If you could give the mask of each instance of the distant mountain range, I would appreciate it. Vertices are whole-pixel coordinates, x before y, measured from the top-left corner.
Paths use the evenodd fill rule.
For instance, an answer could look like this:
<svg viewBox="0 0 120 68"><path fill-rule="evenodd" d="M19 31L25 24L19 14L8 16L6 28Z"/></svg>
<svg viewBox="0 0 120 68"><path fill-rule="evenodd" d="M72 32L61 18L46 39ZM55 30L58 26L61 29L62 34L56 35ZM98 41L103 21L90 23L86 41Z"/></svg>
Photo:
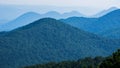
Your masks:
<svg viewBox="0 0 120 68"><path fill-rule="evenodd" d="M0 19L0 25L4 24L10 21L5 19Z"/></svg>
<svg viewBox="0 0 120 68"><path fill-rule="evenodd" d="M119 28L120 26L120 9L116 10L115 10L99 18L89 18L77 17L73 17L65 19L61 19L61 21L68 24L83 30L94 33L99 35L100 34L104 32L104 33L109 33L106 31L110 30L108 31L112 30L111 31L116 28ZM103 35L106 36L105 34Z"/></svg>
<svg viewBox="0 0 120 68"><path fill-rule="evenodd" d="M28 12L23 14L15 19L10 21L16 14L22 12L20 8L13 9L11 8L12 11L9 11L10 9L8 5L8 9L2 10L0 12L1 13L0 20L0 68L23 68L21 67L37 64L43 63L50 62L54 61L55 62L70 60L77 60L81 58L88 57L103 56L107 56L109 55L117 49L120 48L120 9L119 9L115 7L103 11L90 18L88 18L84 15L76 11L69 12L61 14L55 11L51 11L44 14L40 14L35 12ZM2 9L4 9L4 6L2 6ZM3 15L7 12L9 12L5 15ZM10 15L13 14L13 16ZM0 8L1 10L1 5Z"/></svg>
<svg viewBox="0 0 120 68"><path fill-rule="evenodd" d="M85 19L86 16L76 11L69 12L61 14L55 11L51 11L49 12L48 12L44 14L40 14L33 12L29 12L25 13L17 18L11 21L3 19L0 20L0 31L9 31L15 29L19 27L24 26L31 23L32 22L33 22L41 18L45 18L48 17L56 19L63 19L67 18L71 19L68 17L73 17L71 18L76 17L84 17ZM94 16L98 17L103 16L108 13L114 11L112 10L116 10L119 8L113 7L107 10L104 10L104 11ZM81 22L86 22L82 20ZM76 25L74 24L72 25L74 26ZM76 26L80 26L78 24ZM79 20L81 20L80 18ZM74 20L72 21L74 22Z"/></svg>
<svg viewBox="0 0 120 68"><path fill-rule="evenodd" d="M54 11L46 13L41 15L37 13L33 12L29 12L22 15L14 20L13 20L9 22L6 20L1 20L0 29L1 33L3 31L10 31L15 29L29 24L39 19L48 17L55 18L55 17L58 18L67 18L68 19L63 19L59 20L61 21L68 24L83 30L93 33L100 35L102 35L104 37L116 38L120 38L119 36L119 32L118 32L119 30L117 29L117 33L114 35L115 34L109 35L108 35L110 31L112 31L116 28L120 28L119 27L120 25L119 21L120 23L120 17L119 13L120 15L120 10L118 9L119 10L115 10L101 17L97 18L91 18L79 17L82 14L79 14L79 13L75 11L68 13L60 14ZM72 17L68 18L67 17L71 16ZM8 22L6 23L1 23L3 22ZM78 14L78 17L74 17L75 16L77 16ZM114 32L110 32L113 33L114 33ZM114 7L113 9L115 9Z"/></svg>
<svg viewBox="0 0 120 68"><path fill-rule="evenodd" d="M41 14L42 19L43 18L48 17L56 19L66 18L75 16L79 17L83 17L86 16L76 11L74 11L66 13L61 14L55 11L52 11L44 14Z"/></svg>
<svg viewBox="0 0 120 68"><path fill-rule="evenodd" d="M120 47L120 41L118 40L110 40L103 38L97 36L97 35L87 32L84 31L66 24L58 20L57 20L50 18L45 18L36 21L30 24L17 29L13 30L9 32L0 33L0 68L17 68L35 64L47 62L52 61L57 61L55 62L69 60L74 60L85 57L89 56L93 57L98 56L105 56L109 55L115 50Z"/></svg>
<svg viewBox="0 0 120 68"><path fill-rule="evenodd" d="M97 18L105 15L113 11L119 9L115 7L112 7L106 10L104 10L92 16L93 17Z"/></svg>
<svg viewBox="0 0 120 68"><path fill-rule="evenodd" d="M0 29L0 31L9 31L15 29L19 27L24 26L33 22L41 18L45 18L48 17L57 19L64 18L73 17L71 16L76 16L80 17L85 16L79 13L80 12L73 11L69 13L60 14L60 13L53 11L43 14L39 14L34 12L30 12L26 13L11 21L6 23L6 22L1 20ZM4 23L3 24L3 22L4 22Z"/></svg>
<svg viewBox="0 0 120 68"><path fill-rule="evenodd" d="M9 31L17 28L31 23L39 19L40 19L40 15L36 13L32 12L27 12L29 13L26 13L17 18L16 19L4 24L0 25L0 31Z"/></svg>
<svg viewBox="0 0 120 68"><path fill-rule="evenodd" d="M69 14L70 13L75 11L76 12L78 11L76 10L71 10L73 9L70 9L74 7L69 8L71 7L66 8L68 7L64 7L50 6L43 6L35 5L37 6L30 5L32 6L28 5L30 6L24 5L4 5L0 4L0 19L3 19L12 20L25 13L30 12L34 12L38 13L42 15L43 13L52 12L58 12L56 13L60 12L64 13L64 12ZM82 13L80 11L78 15ZM78 9L80 8L75 8Z"/></svg>

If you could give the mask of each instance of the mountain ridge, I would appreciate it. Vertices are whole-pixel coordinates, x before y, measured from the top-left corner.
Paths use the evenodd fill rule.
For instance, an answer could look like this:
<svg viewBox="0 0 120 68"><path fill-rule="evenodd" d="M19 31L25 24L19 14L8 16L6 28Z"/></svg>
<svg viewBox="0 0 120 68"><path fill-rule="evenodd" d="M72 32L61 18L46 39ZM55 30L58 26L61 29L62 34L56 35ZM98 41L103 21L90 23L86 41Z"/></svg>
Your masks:
<svg viewBox="0 0 120 68"><path fill-rule="evenodd" d="M65 19L61 19L61 21L70 25L76 27L85 31L86 31L100 35L98 34L101 32L105 32L105 30L111 30L109 29L113 30L115 28L119 28L120 24L119 21L120 23L120 18L119 20L120 16L120 9L113 11L99 18L88 18L74 17L69 18Z"/></svg>
<svg viewBox="0 0 120 68"><path fill-rule="evenodd" d="M33 12L29 12L27 13L26 13L20 16L14 20L11 21L7 23L1 25L0 27L0 31L10 31L19 27L24 26L33 22L39 19L40 19L40 14Z"/></svg>
<svg viewBox="0 0 120 68"><path fill-rule="evenodd" d="M104 10L92 16L93 17L98 18L103 16L115 10L120 9L116 7L111 7L111 8Z"/></svg>
<svg viewBox="0 0 120 68"><path fill-rule="evenodd" d="M64 60L76 60L76 59L85 57L90 56L92 57L97 56L107 56L117 48L119 47L119 41L114 40L110 40L104 39L95 35L91 33L86 32L77 28L71 26L61 22L59 20L48 18L43 18L45 19L40 19L30 24L19 28L9 32L3 33L2 37L1 35L0 38L0 49L1 47L0 54L0 61L4 61L0 63L0 67L3 68L15 68L22 67L39 63L43 63L47 62L54 61L58 62Z"/></svg>
<svg viewBox="0 0 120 68"><path fill-rule="evenodd" d="M15 19L9 22L5 23L4 22L1 26L0 24L0 31L10 31L15 29L29 24L41 18L47 18L48 17L57 19L61 18L65 18L73 16L83 16L79 13L74 11L74 12L65 13L61 14L55 11L50 11L52 12L48 12L44 14L40 14L35 12L28 12L21 15ZM71 15L71 13L72 13L72 14Z"/></svg>

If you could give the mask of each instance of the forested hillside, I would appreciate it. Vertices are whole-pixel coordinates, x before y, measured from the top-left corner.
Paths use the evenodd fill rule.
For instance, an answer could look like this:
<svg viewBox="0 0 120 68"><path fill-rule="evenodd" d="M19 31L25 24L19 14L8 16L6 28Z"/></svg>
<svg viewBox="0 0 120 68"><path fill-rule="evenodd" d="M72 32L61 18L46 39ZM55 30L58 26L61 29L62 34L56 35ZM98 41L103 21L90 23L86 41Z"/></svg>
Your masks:
<svg viewBox="0 0 120 68"><path fill-rule="evenodd" d="M51 62L44 64L40 64L23 67L26 68L98 68L100 64L105 58L103 57L97 57L93 58L89 57L86 57L86 58L73 61L63 61L58 63L56 62Z"/></svg>
<svg viewBox="0 0 120 68"><path fill-rule="evenodd" d="M0 68L16 68L31 65L35 64L48 62L53 61L57 62L61 61L72 60L77 60L77 59L90 56L90 57L101 56L106 56L111 54L114 50L118 48L120 44L119 40L110 40L99 37L97 35L86 32L77 28L75 28L71 26L54 19L48 18L43 18L45 19L41 19L30 24L9 32L4 32L0 34L0 61L4 61L2 62L0 62Z"/></svg>
<svg viewBox="0 0 120 68"><path fill-rule="evenodd" d="M86 58L75 61L65 61L57 63L56 62L52 62L44 64L39 64L31 66L27 66L23 68L119 68L120 66L120 50L117 51L110 56L106 57L94 57L96 58L86 57Z"/></svg>
<svg viewBox="0 0 120 68"><path fill-rule="evenodd" d="M119 39L120 39L119 32L115 33L114 32L116 31L112 31L115 29L120 27L120 9L116 10L115 10L99 18L90 18L76 17L71 17L66 19L62 19L59 21L61 21L68 24L83 30L86 31L96 34L100 35L104 37L116 39L116 38ZM110 33L113 33L111 35L107 35ZM110 31L112 32L108 32L108 30ZM102 34L103 33L105 34Z"/></svg>

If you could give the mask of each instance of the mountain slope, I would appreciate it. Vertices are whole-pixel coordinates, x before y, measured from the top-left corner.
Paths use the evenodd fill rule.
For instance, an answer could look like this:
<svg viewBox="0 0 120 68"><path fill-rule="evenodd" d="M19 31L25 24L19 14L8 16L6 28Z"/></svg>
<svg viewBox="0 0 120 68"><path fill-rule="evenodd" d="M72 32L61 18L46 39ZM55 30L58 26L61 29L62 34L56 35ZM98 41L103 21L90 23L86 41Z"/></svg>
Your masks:
<svg viewBox="0 0 120 68"><path fill-rule="evenodd" d="M36 20L40 19L40 15L36 13L32 12L27 12L29 13L26 13L20 16L14 20L4 24L0 26L0 31L9 31L17 28L28 24L34 22Z"/></svg>
<svg viewBox="0 0 120 68"><path fill-rule="evenodd" d="M82 17L86 16L76 11L70 11L72 12L67 12L62 14L62 18L66 18L75 16L78 17Z"/></svg>
<svg viewBox="0 0 120 68"><path fill-rule="evenodd" d="M120 26L120 9L116 10L107 14L104 16L100 17L95 25L96 26L92 28L96 28L96 34L98 31L98 33L103 31L104 33L104 30L108 30L116 28L119 28Z"/></svg>
<svg viewBox="0 0 120 68"><path fill-rule="evenodd" d="M114 39L119 39L120 37L120 28L116 28L114 29L108 30L104 30L104 32L100 32L99 35L105 37L113 39L116 38Z"/></svg>
<svg viewBox="0 0 120 68"><path fill-rule="evenodd" d="M41 18L44 18L48 17L58 19L63 18L67 18L73 16L84 16L78 12L74 11L72 12L60 14L60 13L53 11L49 12L48 12L44 14L40 14L33 12L29 12L25 13L17 18L11 21L9 21L4 23L2 22L4 22L5 21L0 21L1 23L3 23L3 24L1 24L0 27L0 31L10 31L19 27L21 27L29 24Z"/></svg>
<svg viewBox="0 0 120 68"><path fill-rule="evenodd" d="M61 14L55 11L51 11L44 14L41 14L42 18L44 18L48 17L57 19L61 18Z"/></svg>
<svg viewBox="0 0 120 68"><path fill-rule="evenodd" d="M69 24L80 29L90 32L97 34L99 34L101 32L105 32L107 30L113 30L115 28L119 28L120 26L120 9L113 11L99 18L88 18L74 17L60 20L63 21L65 23Z"/></svg>
<svg viewBox="0 0 120 68"><path fill-rule="evenodd" d="M3 24L7 23L9 20L4 19L0 19L0 26Z"/></svg>
<svg viewBox="0 0 120 68"><path fill-rule="evenodd" d="M61 21L72 26L76 27L80 29L84 29L83 30L91 32L92 28L91 30L89 27L93 27L94 26L94 22L97 21L97 18L91 18L77 17L71 17L66 19L62 19L59 21Z"/></svg>
<svg viewBox="0 0 120 68"><path fill-rule="evenodd" d="M101 38L95 35L78 29L63 23L57 20L49 18L44 18L46 19L41 19L35 22L28 25L12 31L4 33L0 36L0 61L3 61L1 62L0 63L0 68L17 68L31 65L41 63L52 61L59 61L70 60L74 60L85 57L90 56L92 57L97 56L106 56L110 54L112 52L119 47L120 44L119 41L115 40L109 40Z"/></svg>
<svg viewBox="0 0 120 68"><path fill-rule="evenodd" d="M92 16L92 17L96 17L95 18L101 17L113 11L119 9L115 7L112 7L106 10L104 10Z"/></svg>
<svg viewBox="0 0 120 68"><path fill-rule="evenodd" d="M42 18L48 17L56 19L59 19L71 17L73 16L80 17L86 16L76 11L68 12L61 14L55 11L51 11L44 14L40 14L42 15Z"/></svg>

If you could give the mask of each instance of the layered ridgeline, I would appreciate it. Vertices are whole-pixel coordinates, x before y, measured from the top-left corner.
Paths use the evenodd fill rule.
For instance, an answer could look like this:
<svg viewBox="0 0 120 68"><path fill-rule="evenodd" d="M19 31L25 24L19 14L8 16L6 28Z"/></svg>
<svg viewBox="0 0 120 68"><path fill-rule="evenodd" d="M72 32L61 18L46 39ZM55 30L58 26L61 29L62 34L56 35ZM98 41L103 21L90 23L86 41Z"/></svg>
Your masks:
<svg viewBox="0 0 120 68"><path fill-rule="evenodd" d="M104 10L92 16L93 17L97 18L105 15L113 11L119 9L116 7L111 7L111 8Z"/></svg>
<svg viewBox="0 0 120 68"><path fill-rule="evenodd" d="M32 12L27 12L29 13L26 13L11 21L3 24L1 25L0 26L0 31L10 31L19 27L24 26L33 22L41 18L40 15L40 14Z"/></svg>
<svg viewBox="0 0 120 68"><path fill-rule="evenodd" d="M91 56L89 57L102 56L106 56L110 54L116 49L120 47L120 42L116 40L109 40L101 38L95 35L81 30L77 28L75 28L71 26L54 19L49 18L45 18L34 22L28 25L14 30L9 32L5 32L0 34L0 68L17 68L31 65L35 64L48 62L55 61L55 62L69 60L75 60L81 58Z"/></svg>
<svg viewBox="0 0 120 68"><path fill-rule="evenodd" d="M69 12L61 14L57 12L53 11L49 12L48 12L44 14L40 14L33 12L29 12L25 13L22 15L11 21L8 21L0 20L0 32L5 31L10 31L20 27L23 26L27 25L41 18L45 18L48 17L58 19L62 18L66 18L74 16L83 17L84 15L76 11Z"/></svg>
<svg viewBox="0 0 120 68"><path fill-rule="evenodd" d="M90 18L78 17L81 16L85 16L75 11L67 13L61 14L54 11L49 12L44 14L40 14L32 12L29 12L22 15L14 20L4 24L0 25L0 32L5 31L10 31L14 29L19 28L19 27L27 25L38 19L48 17L60 19L58 18L66 18L68 19L61 19L62 22L69 24L80 29L90 32L100 35L104 37L119 39L120 38L119 34L120 32L119 32L120 30L118 29L120 25L120 18L119 20L120 16L120 12L119 8L118 10L115 10L115 9L114 7L111 11L113 12L111 12L99 18ZM77 17L72 17L73 16L79 16ZM114 9L115 11L112 11ZM71 18L69 18L66 17L70 17ZM115 30L116 29L118 30Z"/></svg>
<svg viewBox="0 0 120 68"><path fill-rule="evenodd" d="M104 33L104 35L102 36L106 37L110 37L111 38L109 35L106 35L110 33L106 31L110 30L109 31L111 30L112 31L115 29L120 27L120 9L117 10L113 11L99 18L86 18L76 17L72 17L67 19L63 19L60 21L62 21L73 26L84 30L90 32L95 33L99 35L99 34L102 35L101 33ZM114 36L114 34L112 36L112 38L117 38L116 37L118 34L119 36L119 32L115 34L117 35ZM112 33L114 33L114 32L110 32Z"/></svg>
<svg viewBox="0 0 120 68"><path fill-rule="evenodd" d="M44 14L41 14L42 19L43 18L48 17L56 19L66 18L74 16L81 17L82 17L86 16L76 11L74 11L63 13L62 14L58 12L54 11L51 11Z"/></svg>

